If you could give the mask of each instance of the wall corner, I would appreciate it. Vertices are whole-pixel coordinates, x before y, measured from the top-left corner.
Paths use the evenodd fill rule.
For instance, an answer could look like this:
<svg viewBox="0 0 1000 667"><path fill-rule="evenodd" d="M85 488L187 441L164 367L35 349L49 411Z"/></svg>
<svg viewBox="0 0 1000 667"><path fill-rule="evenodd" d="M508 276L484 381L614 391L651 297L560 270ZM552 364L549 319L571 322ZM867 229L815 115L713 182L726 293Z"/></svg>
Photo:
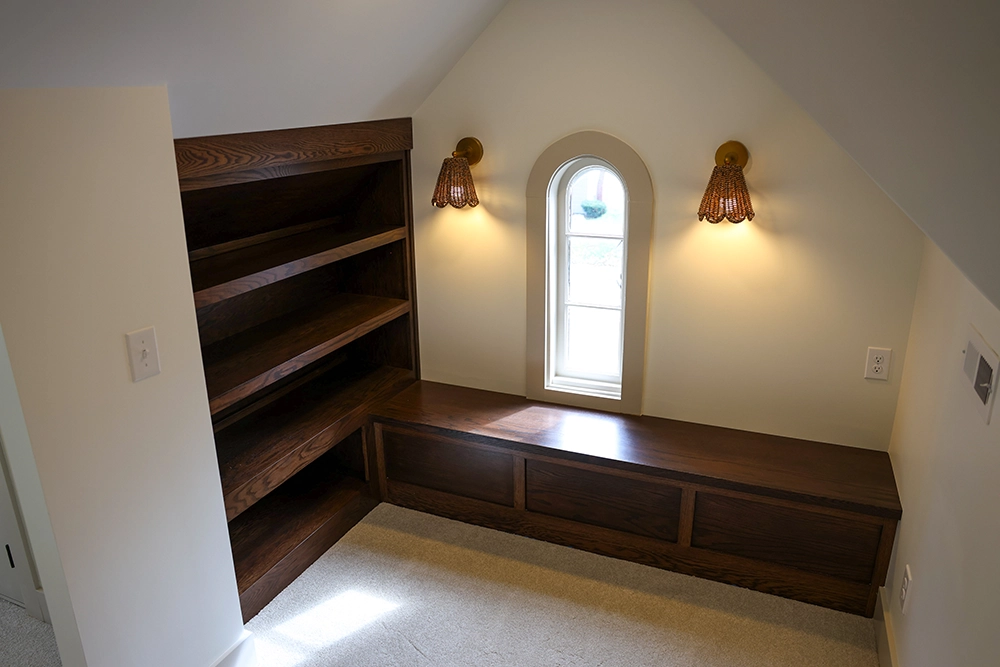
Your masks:
<svg viewBox="0 0 1000 667"><path fill-rule="evenodd" d="M874 617L875 631L879 663L880 667L900 667L896 648L890 603L890 595L885 586L879 588L879 594Z"/></svg>
<svg viewBox="0 0 1000 667"><path fill-rule="evenodd" d="M229 650L212 665L212 667L257 667L258 663L253 636L251 632L244 629L241 635Z"/></svg>

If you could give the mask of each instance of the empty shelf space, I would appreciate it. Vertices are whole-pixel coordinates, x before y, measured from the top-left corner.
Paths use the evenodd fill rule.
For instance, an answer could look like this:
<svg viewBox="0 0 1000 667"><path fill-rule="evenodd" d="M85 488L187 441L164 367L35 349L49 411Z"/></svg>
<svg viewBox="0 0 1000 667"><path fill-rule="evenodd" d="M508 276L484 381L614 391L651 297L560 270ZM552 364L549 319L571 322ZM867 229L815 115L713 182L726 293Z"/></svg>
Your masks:
<svg viewBox="0 0 1000 667"><path fill-rule="evenodd" d="M332 222L323 226L306 225L306 231L277 238L266 238L261 242L204 257L211 249L197 251L202 258L191 261L191 270L196 308L201 308L357 254L406 238L406 227L383 225L346 229Z"/></svg>
<svg viewBox="0 0 1000 667"><path fill-rule="evenodd" d="M406 300L351 294L338 294L326 298L321 304L296 311L212 344L202 350L211 411L215 414L379 327L408 312L411 306Z"/></svg>
<svg viewBox="0 0 1000 667"><path fill-rule="evenodd" d="M302 476L309 479L296 480L287 488L281 488L253 509L230 523L230 535L232 543L239 591L243 592L330 519L340 510L359 498L369 488L363 481L347 476L318 476L311 470Z"/></svg>
<svg viewBox="0 0 1000 667"><path fill-rule="evenodd" d="M368 485L357 478L339 475L329 466L319 462L302 472L229 524L236 576L245 620L250 618L371 510L378 503L368 494Z"/></svg>
<svg viewBox="0 0 1000 667"><path fill-rule="evenodd" d="M231 520L253 505L289 478L363 425L369 412L375 404L395 394L412 381L412 372L403 369L356 364L346 368L337 368L299 387L219 432L216 437L221 477L228 520Z"/></svg>

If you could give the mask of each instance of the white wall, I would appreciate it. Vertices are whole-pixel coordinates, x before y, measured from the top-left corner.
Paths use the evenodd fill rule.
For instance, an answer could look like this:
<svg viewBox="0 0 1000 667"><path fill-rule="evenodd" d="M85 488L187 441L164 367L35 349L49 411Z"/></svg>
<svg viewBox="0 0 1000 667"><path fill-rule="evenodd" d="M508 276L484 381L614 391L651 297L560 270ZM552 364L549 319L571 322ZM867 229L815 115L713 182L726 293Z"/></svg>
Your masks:
<svg viewBox="0 0 1000 667"><path fill-rule="evenodd" d="M52 624L59 652L64 666L69 667L86 664L78 628L58 549L56 545L16 386L3 334L0 327L0 448L7 464L11 486L18 503L24 525L26 544L37 572L49 618Z"/></svg>
<svg viewBox="0 0 1000 667"><path fill-rule="evenodd" d="M92 667L208 666L221 657L241 637L242 625L216 460L188 270L166 91L162 88L0 91L0 305L0 318L33 458L86 660ZM163 373L137 384L131 383L123 334L147 326L156 326ZM27 442L12 443L4 432L5 446L26 447ZM84 664L74 654L65 664Z"/></svg>
<svg viewBox="0 0 1000 667"><path fill-rule="evenodd" d="M799 0L693 0L704 11L829 132L994 304L1000 306L1000 263L995 252L1000 243L994 199L986 195L996 188L995 157L1000 151L1000 85L1000 62L995 47L1000 5L996 0L922 0L806 2Z"/></svg>
<svg viewBox="0 0 1000 667"><path fill-rule="evenodd" d="M438 0L418 3L395 0L339 0L333 3L310 0L172 0L164 3L145 0L90 0L82 3L63 0L4 0L0 34L0 88L36 87L169 85L175 136L194 136L409 116L499 10L504 0Z"/></svg>
<svg viewBox="0 0 1000 667"><path fill-rule="evenodd" d="M903 667L977 667L996 664L1000 657L1000 578L997 573L1000 550L1000 507L997 481L1000 476L1000 409L995 409L991 424L985 425L963 383L963 353L970 323L975 326L994 349L1000 349L1000 313L931 242L927 242L890 451L903 508L894 561L887 583L892 601L890 608L900 662ZM914 579L907 615L900 614L897 598L905 564L910 564Z"/></svg>
<svg viewBox="0 0 1000 667"><path fill-rule="evenodd" d="M924 237L848 156L738 48L686 1L511 0L415 114L414 188L422 366L424 378L520 394L525 391L525 183L536 157L553 141L584 128L612 133L636 149L648 166L656 189L644 411L649 414L879 449L888 447ZM743 140L753 156L746 172L758 218L742 225L698 223L696 212L721 142ZM485 145L484 161L473 169L482 204L477 210L434 210L429 201L440 162L464 135L477 135ZM893 347L895 366L888 384L862 379L867 346Z"/></svg>

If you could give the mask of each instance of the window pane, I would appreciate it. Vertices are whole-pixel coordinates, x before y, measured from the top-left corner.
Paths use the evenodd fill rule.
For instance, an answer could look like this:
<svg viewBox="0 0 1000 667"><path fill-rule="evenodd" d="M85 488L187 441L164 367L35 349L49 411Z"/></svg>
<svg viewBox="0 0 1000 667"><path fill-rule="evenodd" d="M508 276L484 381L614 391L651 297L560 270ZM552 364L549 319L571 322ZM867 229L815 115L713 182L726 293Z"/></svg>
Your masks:
<svg viewBox="0 0 1000 667"><path fill-rule="evenodd" d="M622 281L623 241L607 239L582 237L569 237L569 288L568 301L574 303L622 307Z"/></svg>
<svg viewBox="0 0 1000 667"><path fill-rule="evenodd" d="M567 328L565 361L567 373L590 375L606 375L620 377L621 369L620 351L621 321L621 311L574 306L568 306L566 324Z"/></svg>
<svg viewBox="0 0 1000 667"><path fill-rule="evenodd" d="M569 231L573 233L600 234L605 235L622 236L624 232L625 194L623 184L615 173L603 167L590 167L582 170L574 176L568 187L570 216Z"/></svg>

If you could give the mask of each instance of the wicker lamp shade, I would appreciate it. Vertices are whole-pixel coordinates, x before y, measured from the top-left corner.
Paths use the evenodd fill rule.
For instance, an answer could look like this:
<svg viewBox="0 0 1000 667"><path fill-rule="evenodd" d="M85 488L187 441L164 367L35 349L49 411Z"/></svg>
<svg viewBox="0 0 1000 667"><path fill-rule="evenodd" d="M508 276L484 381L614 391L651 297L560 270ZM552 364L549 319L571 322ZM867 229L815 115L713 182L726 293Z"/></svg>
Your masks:
<svg viewBox="0 0 1000 667"><path fill-rule="evenodd" d="M713 171L698 211L698 218L714 224L726 219L733 223L739 223L745 220L753 220L754 213L743 171L749 156L746 147L739 142L731 141L720 146L716 154L716 166Z"/></svg>
<svg viewBox="0 0 1000 667"><path fill-rule="evenodd" d="M432 204L440 208L450 205L456 208L461 208L467 205L474 207L480 204L470 170L469 160L465 157L449 157L443 161L432 199Z"/></svg>
<svg viewBox="0 0 1000 667"><path fill-rule="evenodd" d="M725 219L735 223L753 219L754 214L742 167L738 165L724 165L715 167L700 206L698 214L699 220L707 220L711 223L718 223Z"/></svg>

